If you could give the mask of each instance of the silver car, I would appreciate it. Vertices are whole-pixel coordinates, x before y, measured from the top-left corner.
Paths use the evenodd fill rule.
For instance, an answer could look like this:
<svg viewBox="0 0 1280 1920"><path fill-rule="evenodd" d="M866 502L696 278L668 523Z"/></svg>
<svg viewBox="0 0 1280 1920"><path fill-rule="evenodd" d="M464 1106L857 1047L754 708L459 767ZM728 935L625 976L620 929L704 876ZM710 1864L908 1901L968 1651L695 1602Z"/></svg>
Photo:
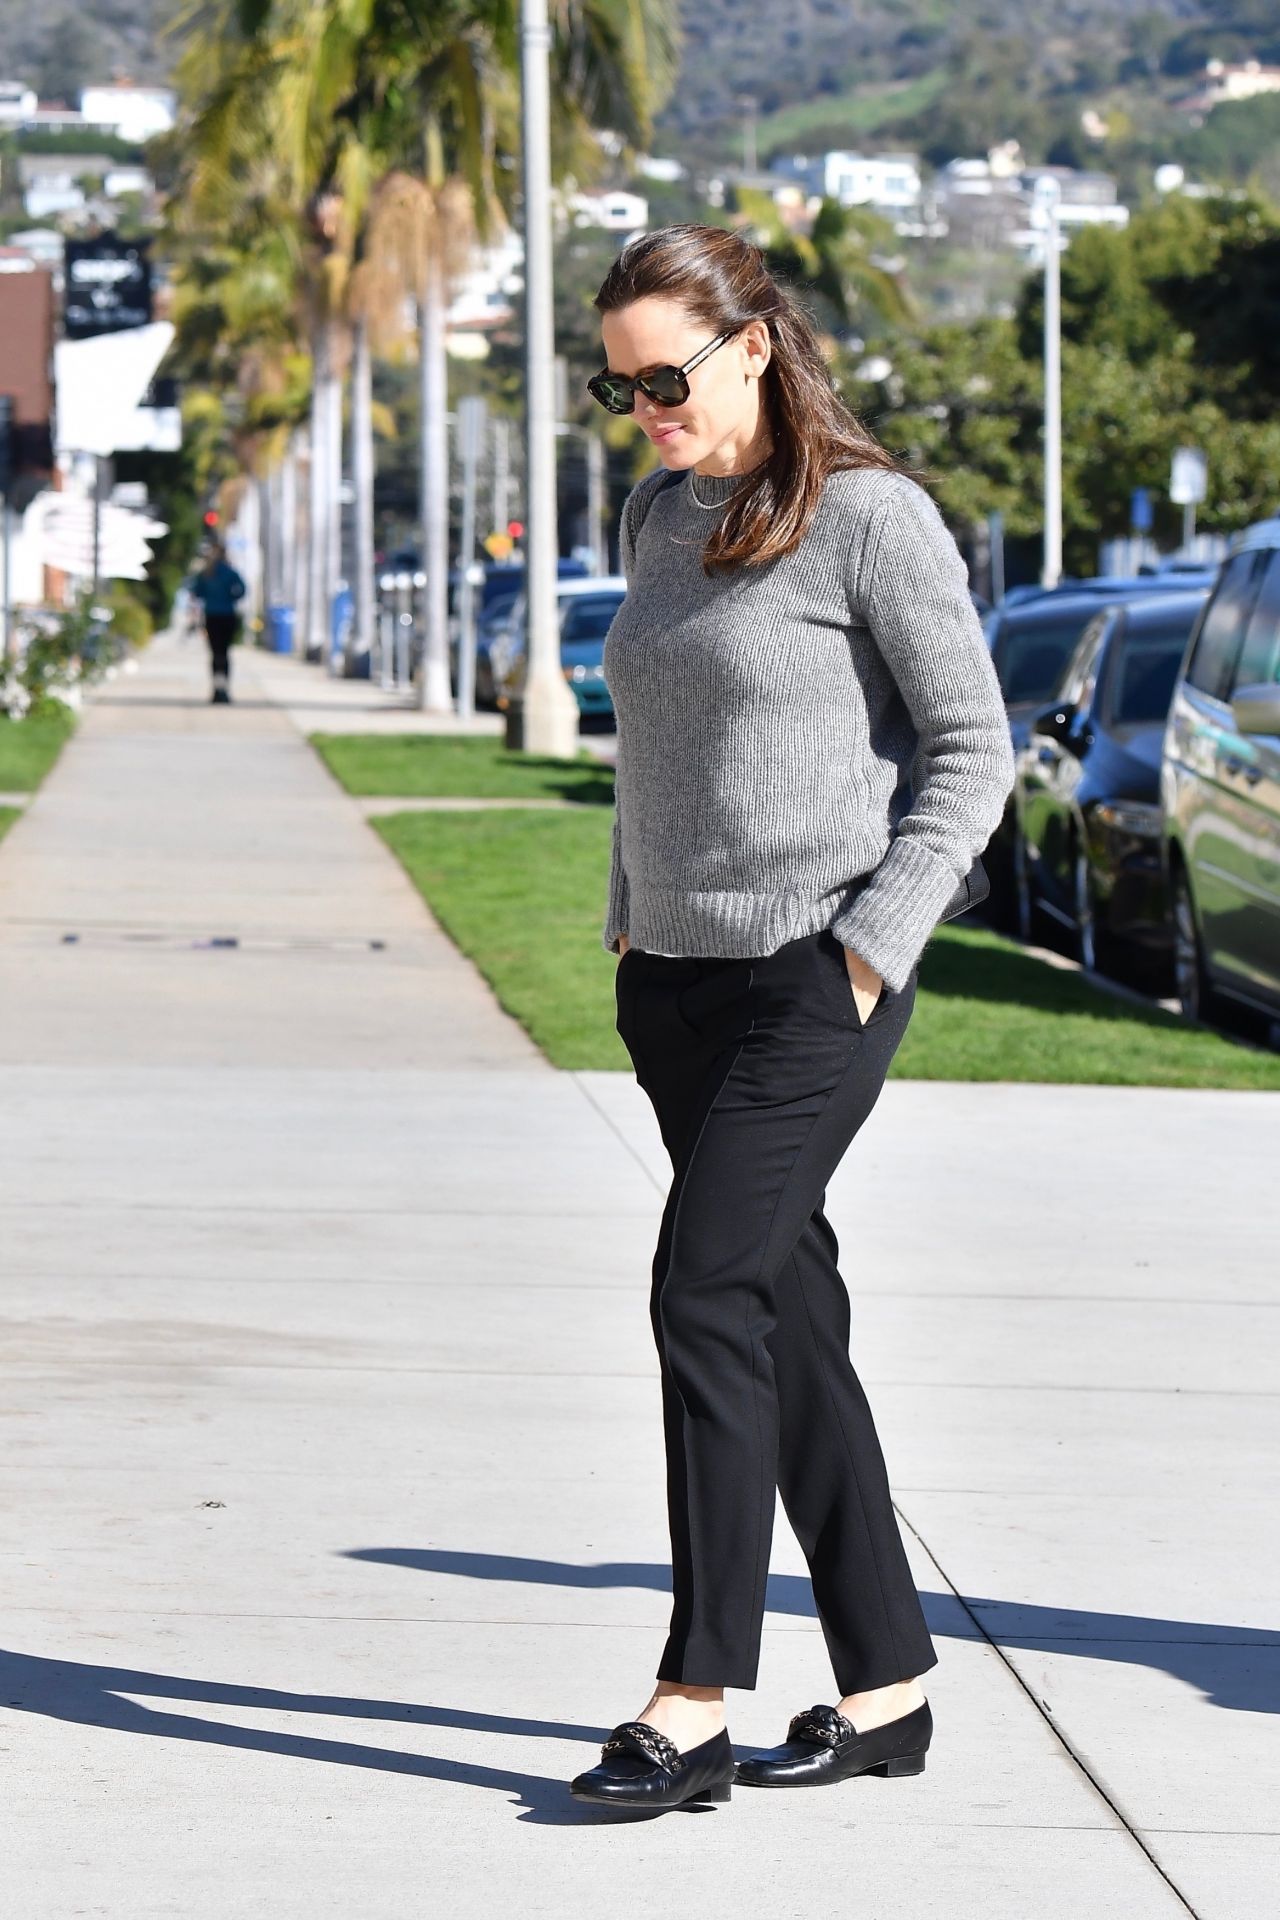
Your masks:
<svg viewBox="0 0 1280 1920"><path fill-rule="evenodd" d="M1191 636L1175 688L1163 741L1161 776L1163 847L1172 916L1176 989L1185 1013L1194 1020L1212 1018L1216 1003L1228 999L1280 1020L1280 518L1262 522L1238 536Z"/></svg>

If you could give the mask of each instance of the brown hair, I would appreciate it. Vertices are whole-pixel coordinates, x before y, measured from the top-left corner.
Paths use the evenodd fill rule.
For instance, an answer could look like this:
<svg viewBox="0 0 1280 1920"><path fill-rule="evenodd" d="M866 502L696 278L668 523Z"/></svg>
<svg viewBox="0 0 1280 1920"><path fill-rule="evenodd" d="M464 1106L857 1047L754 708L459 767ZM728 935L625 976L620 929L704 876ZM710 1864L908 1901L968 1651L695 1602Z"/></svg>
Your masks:
<svg viewBox="0 0 1280 1920"><path fill-rule="evenodd" d="M793 550L801 540L818 505L828 475L837 469L871 467L905 473L910 469L879 442L834 390L813 322L791 293L767 268L762 250L733 230L689 222L643 233L624 247L603 281L592 303L604 314L651 296L673 299L713 334L745 327L753 318L766 321L771 343L770 359L761 379L761 405L774 444L771 454L732 495L729 508L710 535L703 553L704 572L739 565L762 565Z"/></svg>

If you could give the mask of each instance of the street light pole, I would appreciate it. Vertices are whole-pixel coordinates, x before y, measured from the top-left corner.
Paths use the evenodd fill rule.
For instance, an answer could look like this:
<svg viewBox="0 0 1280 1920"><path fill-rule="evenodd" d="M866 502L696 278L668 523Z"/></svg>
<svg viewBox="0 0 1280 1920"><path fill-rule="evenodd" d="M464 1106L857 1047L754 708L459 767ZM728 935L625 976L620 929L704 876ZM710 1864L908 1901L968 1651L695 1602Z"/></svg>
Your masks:
<svg viewBox="0 0 1280 1920"><path fill-rule="evenodd" d="M557 609L558 558L554 338L550 180L549 26L546 0L521 0L522 75L523 236L526 321L525 360L526 425L525 444L525 586L527 617L526 675L523 689L507 710L507 746L572 758L578 747L578 706L562 674Z"/></svg>
<svg viewBox="0 0 1280 1920"><path fill-rule="evenodd" d="M1044 407L1043 446L1043 501L1044 521L1042 585L1050 589L1059 583L1062 571L1061 347L1059 220L1060 187L1056 179L1048 175L1038 178L1034 193L1043 215L1045 255L1043 315Z"/></svg>

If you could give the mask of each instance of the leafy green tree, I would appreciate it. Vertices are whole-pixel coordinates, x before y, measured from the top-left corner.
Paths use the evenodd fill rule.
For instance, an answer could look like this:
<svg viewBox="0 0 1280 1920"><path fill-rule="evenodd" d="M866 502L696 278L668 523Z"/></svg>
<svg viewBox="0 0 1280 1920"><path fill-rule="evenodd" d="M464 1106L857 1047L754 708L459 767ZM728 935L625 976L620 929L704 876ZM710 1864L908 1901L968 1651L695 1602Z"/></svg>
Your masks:
<svg viewBox="0 0 1280 1920"><path fill-rule="evenodd" d="M1120 230L1087 229L1074 238L1062 261L1063 352L1062 357L1064 545L1068 570L1088 573L1095 566L1098 540L1128 532L1131 490L1145 485L1157 499L1157 535L1172 546L1178 538L1179 514L1165 498L1173 452L1181 444L1199 445L1209 458L1209 496L1198 516L1202 528L1229 532L1274 510L1280 459L1280 360L1273 321L1280 290L1280 215L1258 200L1174 198ZM877 389L850 389L879 433L932 473L941 503L956 524L974 523L998 508L1014 537L1034 535L1041 528L1042 454L1041 279L1028 281L1014 317L939 328L893 346L893 375Z"/></svg>

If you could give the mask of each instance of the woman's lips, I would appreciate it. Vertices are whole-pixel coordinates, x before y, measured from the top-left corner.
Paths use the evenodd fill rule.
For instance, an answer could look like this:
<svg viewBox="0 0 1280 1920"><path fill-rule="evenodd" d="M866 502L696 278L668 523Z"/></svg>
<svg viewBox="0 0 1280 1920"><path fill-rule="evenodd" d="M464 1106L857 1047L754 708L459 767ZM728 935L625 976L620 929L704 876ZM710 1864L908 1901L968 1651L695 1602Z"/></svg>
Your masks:
<svg viewBox="0 0 1280 1920"><path fill-rule="evenodd" d="M659 443L673 436L683 430L681 425L677 425L657 431L653 436L655 443Z"/></svg>

